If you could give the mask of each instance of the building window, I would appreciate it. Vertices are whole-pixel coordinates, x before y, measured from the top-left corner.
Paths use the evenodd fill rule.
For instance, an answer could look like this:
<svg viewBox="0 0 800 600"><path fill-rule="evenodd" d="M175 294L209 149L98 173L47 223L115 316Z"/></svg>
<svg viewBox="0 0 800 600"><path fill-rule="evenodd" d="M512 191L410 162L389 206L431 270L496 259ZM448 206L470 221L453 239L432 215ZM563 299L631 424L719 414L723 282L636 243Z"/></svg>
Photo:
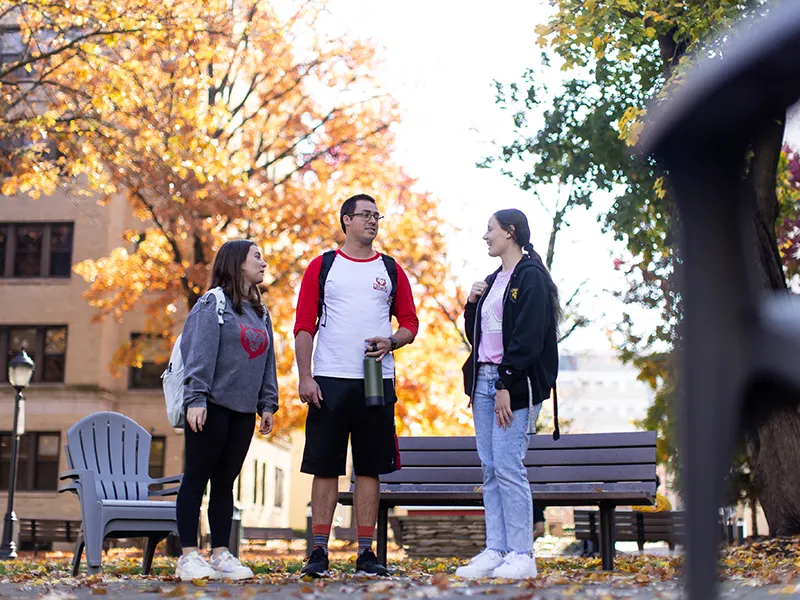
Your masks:
<svg viewBox="0 0 800 600"><path fill-rule="evenodd" d="M2 370L0 374L0 381L7 382L7 372L8 362L15 356L24 349L35 362L35 367L32 382L64 383L65 377L65 369L67 338L67 326L18 326L0 326L0 359Z"/></svg>
<svg viewBox="0 0 800 600"><path fill-rule="evenodd" d="M21 278L32 277L69 278L71 274L74 223L0 223L0 277L17 277Z"/></svg>
<svg viewBox="0 0 800 600"><path fill-rule="evenodd" d="M154 389L161 388L161 376L169 363L168 349L163 338L140 333L133 333L130 338L133 349L133 363L130 368L129 387L135 389Z"/></svg>
<svg viewBox="0 0 800 600"><path fill-rule="evenodd" d="M56 490L58 486L58 477L60 442L60 433L29 432L21 435L18 457L17 489L21 491L49 491ZM4 491L8 490L13 437L10 432L2 432L0 436L0 490Z"/></svg>
<svg viewBox="0 0 800 600"><path fill-rule="evenodd" d="M264 506L266 505L266 467L267 467L266 463L262 463L261 468L261 505Z"/></svg>
<svg viewBox="0 0 800 600"><path fill-rule="evenodd" d="M4 24L2 31L0 31L0 67L7 68L7 66L18 62L22 60L26 57L26 48L19 29L15 27L11 29L8 24ZM10 74L10 78L26 77L27 74L22 67L14 69Z"/></svg>
<svg viewBox="0 0 800 600"><path fill-rule="evenodd" d="M259 474L258 465L258 461L254 459L253 463L254 467L254 471L253 473L254 477L253 486L253 505L257 504L258 488L258 472Z"/></svg>
<svg viewBox="0 0 800 600"><path fill-rule="evenodd" d="M152 436L151 441L148 470L151 478L156 479L164 477L165 461L166 439L164 436ZM150 489L155 490L162 489L163 484L152 485Z"/></svg>
<svg viewBox="0 0 800 600"><path fill-rule="evenodd" d="M274 506L277 508L282 508L283 504L284 494L284 471L279 468L275 468L275 493Z"/></svg>
<svg viewBox="0 0 800 600"><path fill-rule="evenodd" d="M236 480L236 497L237 501L241 502L242 496L242 474L240 471L240 473Z"/></svg>

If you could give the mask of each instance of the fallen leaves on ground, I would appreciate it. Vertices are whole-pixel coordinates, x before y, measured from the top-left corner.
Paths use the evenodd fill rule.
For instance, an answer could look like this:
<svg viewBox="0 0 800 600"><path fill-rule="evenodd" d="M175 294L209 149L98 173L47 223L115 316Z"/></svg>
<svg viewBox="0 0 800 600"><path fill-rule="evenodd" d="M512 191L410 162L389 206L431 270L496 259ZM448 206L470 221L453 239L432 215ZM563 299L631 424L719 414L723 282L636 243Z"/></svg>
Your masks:
<svg viewBox="0 0 800 600"><path fill-rule="evenodd" d="M395 575L389 579L375 580L354 578L354 561L350 551L333 553L331 564L332 577L325 580L298 580L298 573L303 564L300 556L277 556L246 554L243 561L255 572L255 582L234 582L225 590L224 597L254 596L260 586L300 585L298 595L317 595L333 584L355 593L398 595L401 591L422 586L441 591L472 585L488 585L493 579L465 582L453 576L455 569L466 561L458 559L389 560ZM71 560L68 555L49 553L36 558L25 558L0 563L0 582L47 588L60 584L68 588L90 588L92 594L112 594L114 586L129 581L143 593L154 593L164 597L188 597L194 595L190 587L205 587L206 581L180 583L174 577L175 558L155 557L152 575L141 575L141 557L134 551L113 551L105 556L101 574L70 577ZM538 557L539 578L517 584L524 590L536 591L560 585L566 594L578 586L601 585L608 589L645 587L667 582L677 585L682 573L684 555L617 554L614 572L602 571L600 559L575 556ZM800 537L754 541L744 546L723 548L720 555L720 579L742 581L748 585L781 585L793 588L800 576ZM527 597L523 591L519 598Z"/></svg>

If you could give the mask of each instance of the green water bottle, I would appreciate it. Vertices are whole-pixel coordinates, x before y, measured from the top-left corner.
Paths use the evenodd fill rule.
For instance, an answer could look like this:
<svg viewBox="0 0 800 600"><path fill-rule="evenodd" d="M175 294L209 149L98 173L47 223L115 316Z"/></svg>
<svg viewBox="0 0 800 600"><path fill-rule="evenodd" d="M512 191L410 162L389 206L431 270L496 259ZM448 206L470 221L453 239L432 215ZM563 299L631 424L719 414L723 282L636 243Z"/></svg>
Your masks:
<svg viewBox="0 0 800 600"><path fill-rule="evenodd" d="M365 356L363 360L365 392L365 401L367 407L380 407L384 406L384 395L383 384L382 363L377 361L375 357ZM369 349L374 352L374 347Z"/></svg>

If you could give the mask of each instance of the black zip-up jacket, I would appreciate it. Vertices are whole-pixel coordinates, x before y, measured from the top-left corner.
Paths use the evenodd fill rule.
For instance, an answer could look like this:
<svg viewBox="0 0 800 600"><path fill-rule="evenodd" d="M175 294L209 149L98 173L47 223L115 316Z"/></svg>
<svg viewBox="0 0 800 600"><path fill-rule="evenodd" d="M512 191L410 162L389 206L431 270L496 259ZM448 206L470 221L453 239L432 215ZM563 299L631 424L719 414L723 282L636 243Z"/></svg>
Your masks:
<svg viewBox="0 0 800 600"><path fill-rule="evenodd" d="M548 284L548 276L543 267L534 259L523 257L514 269L504 296L502 325L503 347L503 359L498 369L500 379L510 394L512 411L524 408L531 404L539 404L549 397L558 373L558 358L556 325ZM472 398L477 376L477 364L481 330L481 307L501 269L486 277L487 288L477 303L468 302L465 308L466 334L473 350L463 368L465 393Z"/></svg>

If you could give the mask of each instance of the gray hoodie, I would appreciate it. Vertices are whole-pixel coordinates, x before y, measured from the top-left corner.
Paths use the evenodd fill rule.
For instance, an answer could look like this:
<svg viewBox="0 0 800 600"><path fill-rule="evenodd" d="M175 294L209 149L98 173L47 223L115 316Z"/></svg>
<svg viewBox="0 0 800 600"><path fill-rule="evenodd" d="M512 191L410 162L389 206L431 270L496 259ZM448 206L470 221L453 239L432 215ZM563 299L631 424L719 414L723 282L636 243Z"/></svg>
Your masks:
<svg viewBox="0 0 800 600"><path fill-rule="evenodd" d="M255 311L251 303L243 301L241 316L234 311L231 299L227 297L222 326L218 323L215 297L211 294L206 294L194 305L185 322L181 342L181 352L184 359L184 408L195 407L205 407L208 401L240 413L267 412L274 413L278 408L278 391L272 325L267 312L266 322Z"/></svg>

